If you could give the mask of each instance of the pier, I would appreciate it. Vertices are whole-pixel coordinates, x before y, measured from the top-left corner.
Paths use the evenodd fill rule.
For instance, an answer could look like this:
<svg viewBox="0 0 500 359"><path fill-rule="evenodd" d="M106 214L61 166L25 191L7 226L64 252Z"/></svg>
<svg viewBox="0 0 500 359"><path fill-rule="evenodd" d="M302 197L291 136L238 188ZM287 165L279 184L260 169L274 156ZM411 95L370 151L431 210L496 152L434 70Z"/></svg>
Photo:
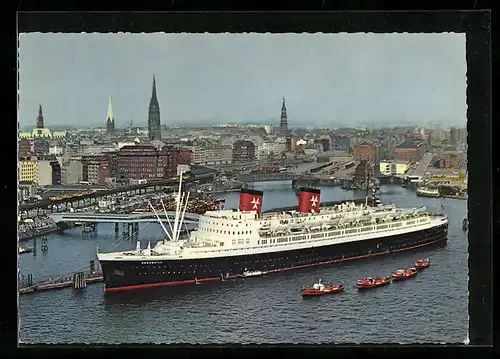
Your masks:
<svg viewBox="0 0 500 359"><path fill-rule="evenodd" d="M22 240L28 239L34 237L39 236L57 231L58 229L57 225L53 222L49 216L39 216L34 218L26 219L19 219L19 239Z"/></svg>
<svg viewBox="0 0 500 359"><path fill-rule="evenodd" d="M453 199L468 200L468 196L465 194L459 194L455 195L447 194L443 194L442 197L445 198Z"/></svg>
<svg viewBox="0 0 500 359"><path fill-rule="evenodd" d="M89 284L98 283L103 282L103 277L101 273L97 273L92 276L84 276L84 274L74 275L74 278L71 280L68 279L59 281L46 281L31 285L19 287L19 294L25 294L44 291L73 287L75 289L81 289L85 288Z"/></svg>
<svg viewBox="0 0 500 359"><path fill-rule="evenodd" d="M19 283L19 294L27 294L37 292L59 289L71 287L75 290L85 289L88 284L100 283L103 282L103 277L101 272L95 268L95 261L91 260L90 263L90 268L86 270L73 273L69 275L53 278L35 283L33 282L33 278L31 273L25 276L20 274Z"/></svg>

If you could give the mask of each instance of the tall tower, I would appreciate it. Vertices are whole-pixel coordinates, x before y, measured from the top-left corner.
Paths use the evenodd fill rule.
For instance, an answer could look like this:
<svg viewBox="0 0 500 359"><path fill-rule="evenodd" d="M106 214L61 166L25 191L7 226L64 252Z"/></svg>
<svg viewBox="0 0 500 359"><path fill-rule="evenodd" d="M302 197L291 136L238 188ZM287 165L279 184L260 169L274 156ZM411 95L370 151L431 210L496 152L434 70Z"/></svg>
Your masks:
<svg viewBox="0 0 500 359"><path fill-rule="evenodd" d="M282 134L286 134L288 129L287 128L287 113L285 101L285 100L284 96L283 99L281 111L280 130L280 131Z"/></svg>
<svg viewBox="0 0 500 359"><path fill-rule="evenodd" d="M37 118L37 128L39 129L43 129L44 127L44 120L42 112L42 107L43 106L39 105L39 112Z"/></svg>
<svg viewBox="0 0 500 359"><path fill-rule="evenodd" d="M109 97L108 112L108 114L106 122L106 132L109 133L113 133L115 129L115 125L113 112L112 107L112 101L111 97Z"/></svg>
<svg viewBox="0 0 500 359"><path fill-rule="evenodd" d="M160 109L157 97L156 90L155 76L153 74L153 82L152 95L150 101L149 107L148 126L148 134L149 140L160 140L161 138L160 112Z"/></svg>

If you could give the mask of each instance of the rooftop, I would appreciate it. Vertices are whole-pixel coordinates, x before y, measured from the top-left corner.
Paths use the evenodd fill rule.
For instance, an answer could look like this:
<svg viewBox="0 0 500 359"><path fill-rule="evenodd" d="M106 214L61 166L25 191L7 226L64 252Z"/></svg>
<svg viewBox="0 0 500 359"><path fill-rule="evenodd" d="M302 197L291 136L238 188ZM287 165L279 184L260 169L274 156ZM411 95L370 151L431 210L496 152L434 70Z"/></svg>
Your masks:
<svg viewBox="0 0 500 359"><path fill-rule="evenodd" d="M361 170L368 170L372 169L372 167L368 161L364 160L357 165L356 170L356 171Z"/></svg>
<svg viewBox="0 0 500 359"><path fill-rule="evenodd" d="M19 181L19 186L23 186L24 184L24 186L29 185L36 185L36 183L32 181Z"/></svg>
<svg viewBox="0 0 500 359"><path fill-rule="evenodd" d="M419 140L407 140L395 146L397 148L416 148L422 145L423 145L423 141Z"/></svg>
<svg viewBox="0 0 500 359"><path fill-rule="evenodd" d="M135 150L152 149L156 149L156 147L152 144L147 143L143 144L128 144L124 145L119 149L122 150Z"/></svg>
<svg viewBox="0 0 500 359"><path fill-rule="evenodd" d="M455 150L446 150L441 153L443 155L461 155L461 153Z"/></svg>
<svg viewBox="0 0 500 359"><path fill-rule="evenodd" d="M409 161L397 160L393 160L387 159L385 160L381 160L380 163L384 163L399 164L408 164Z"/></svg>
<svg viewBox="0 0 500 359"><path fill-rule="evenodd" d="M322 152L320 156L323 157L327 156L330 157L343 157L350 156L347 152L343 151L335 150L332 150L328 151Z"/></svg>
<svg viewBox="0 0 500 359"><path fill-rule="evenodd" d="M357 144L356 145L355 147L366 145L370 146L374 146L373 145L370 141L364 140L362 141Z"/></svg>
<svg viewBox="0 0 500 359"><path fill-rule="evenodd" d="M215 173L216 171L217 170L208 167L192 165L190 169L191 174L195 175L199 175L207 173Z"/></svg>
<svg viewBox="0 0 500 359"><path fill-rule="evenodd" d="M19 140L19 146L29 146L31 145L29 141L30 140L25 139L27 138L21 137Z"/></svg>

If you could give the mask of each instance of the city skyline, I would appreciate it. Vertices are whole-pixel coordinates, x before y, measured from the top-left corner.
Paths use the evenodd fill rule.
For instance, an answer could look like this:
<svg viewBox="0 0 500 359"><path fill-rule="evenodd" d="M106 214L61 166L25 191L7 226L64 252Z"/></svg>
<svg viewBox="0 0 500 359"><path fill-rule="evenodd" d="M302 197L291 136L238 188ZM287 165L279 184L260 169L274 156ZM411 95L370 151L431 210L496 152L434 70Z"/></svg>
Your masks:
<svg viewBox="0 0 500 359"><path fill-rule="evenodd" d="M35 124L39 105L43 106L46 126L68 125L105 126L108 98L112 96L117 128L128 126L132 122L143 125L147 123L152 77L155 73L158 100L161 110L161 124L167 126L236 123L261 123L279 125L282 97L286 98L289 126L338 127L347 124L426 124L434 121L448 126L466 124L466 71L464 34L285 34L279 35L245 34L45 34L20 34L19 49L19 117L21 126Z"/></svg>

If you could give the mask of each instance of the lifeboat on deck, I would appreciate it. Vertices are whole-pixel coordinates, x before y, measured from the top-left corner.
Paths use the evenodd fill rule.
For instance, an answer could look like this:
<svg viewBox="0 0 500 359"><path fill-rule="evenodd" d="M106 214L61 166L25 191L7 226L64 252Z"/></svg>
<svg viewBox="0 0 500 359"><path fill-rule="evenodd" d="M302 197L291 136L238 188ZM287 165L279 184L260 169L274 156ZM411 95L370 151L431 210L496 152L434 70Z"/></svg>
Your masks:
<svg viewBox="0 0 500 359"><path fill-rule="evenodd" d="M408 279L416 276L417 275L417 271L416 268L409 268L411 269L403 270L398 270L394 273L392 275L392 280L395 281L400 281Z"/></svg>
<svg viewBox="0 0 500 359"><path fill-rule="evenodd" d="M357 281L357 285L358 289L365 289L374 288L387 285L391 282L391 277L389 276L387 277L380 277L372 278L374 277L369 277L365 279L361 279Z"/></svg>
<svg viewBox="0 0 500 359"><path fill-rule="evenodd" d="M425 259L421 260L417 260L414 264L414 268L417 268L415 269L420 270L429 267L430 263L429 259Z"/></svg>
<svg viewBox="0 0 500 359"><path fill-rule="evenodd" d="M333 294L343 292L345 286L341 285L331 285L329 284L325 285L321 283L321 278L318 282L314 284L312 288L305 288L301 290L301 294L303 297L310 296L318 296L326 294Z"/></svg>

